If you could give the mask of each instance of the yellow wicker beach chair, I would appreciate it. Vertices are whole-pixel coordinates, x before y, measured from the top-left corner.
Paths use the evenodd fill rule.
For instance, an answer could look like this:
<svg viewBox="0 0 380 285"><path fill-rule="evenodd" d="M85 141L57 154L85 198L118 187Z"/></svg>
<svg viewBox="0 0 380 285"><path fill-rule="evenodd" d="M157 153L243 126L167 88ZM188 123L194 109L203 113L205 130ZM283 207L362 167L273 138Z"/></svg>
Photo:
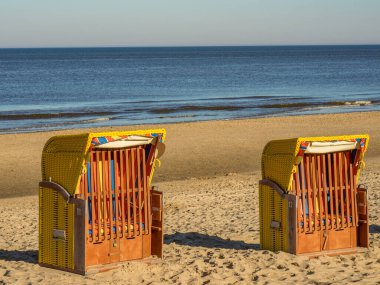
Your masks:
<svg viewBox="0 0 380 285"><path fill-rule="evenodd" d="M265 146L262 156L262 178L259 191L260 215L260 240L261 248L276 251L283 251L299 255L314 255L325 254L329 255L351 253L366 250L368 246L369 227L368 222L367 195L365 187L358 185L360 170L364 164L363 157L368 145L369 135L351 135L349 136L323 137L308 137L271 141Z"/></svg>
<svg viewBox="0 0 380 285"><path fill-rule="evenodd" d="M39 265L46 266L82 274L97 272L115 268L118 262L141 259L154 255L162 258L163 232L163 200L162 193L151 187L151 181L155 167L159 162L158 158L163 152L166 133L163 129L100 133L90 133L52 137L45 145L42 155L42 181L39 188Z"/></svg>

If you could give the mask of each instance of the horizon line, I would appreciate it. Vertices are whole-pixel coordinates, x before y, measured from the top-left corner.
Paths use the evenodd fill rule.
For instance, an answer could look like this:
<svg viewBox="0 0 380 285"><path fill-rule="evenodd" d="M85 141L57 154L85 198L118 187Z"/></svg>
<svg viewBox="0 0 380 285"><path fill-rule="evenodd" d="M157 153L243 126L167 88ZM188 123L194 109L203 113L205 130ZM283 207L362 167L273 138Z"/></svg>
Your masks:
<svg viewBox="0 0 380 285"><path fill-rule="evenodd" d="M0 49L66 49L73 48L71 49L90 48L191 48L200 47L198 48L207 47L296 47L301 46L299 47L306 46L379 46L380 43L369 43L365 44L278 44L242 45L234 45L236 44L230 45L145 45L147 46L139 45L129 45L131 46L125 45L94 45L92 46L88 45L79 46L81 45L75 46L27 46L23 47L19 46L9 47L0 47Z"/></svg>

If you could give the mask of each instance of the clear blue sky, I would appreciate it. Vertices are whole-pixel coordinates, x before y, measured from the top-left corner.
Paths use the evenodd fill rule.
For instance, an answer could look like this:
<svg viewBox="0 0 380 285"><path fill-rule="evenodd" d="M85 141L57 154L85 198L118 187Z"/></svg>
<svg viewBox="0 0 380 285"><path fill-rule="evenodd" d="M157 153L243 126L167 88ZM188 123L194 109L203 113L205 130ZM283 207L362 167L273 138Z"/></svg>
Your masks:
<svg viewBox="0 0 380 285"><path fill-rule="evenodd" d="M112 46L231 45L270 45L293 44L380 44L380 0L226 0L91 0L0 0L0 47Z"/></svg>

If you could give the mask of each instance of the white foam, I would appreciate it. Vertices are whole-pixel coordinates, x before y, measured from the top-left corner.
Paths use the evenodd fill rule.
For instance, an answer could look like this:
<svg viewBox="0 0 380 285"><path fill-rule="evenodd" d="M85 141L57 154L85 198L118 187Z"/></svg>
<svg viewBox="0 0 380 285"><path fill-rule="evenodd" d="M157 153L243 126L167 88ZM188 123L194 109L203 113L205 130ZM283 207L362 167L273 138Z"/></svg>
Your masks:
<svg viewBox="0 0 380 285"><path fill-rule="evenodd" d="M83 122L88 123L95 122L106 121L110 120L110 118L106 117L108 118L99 118L86 120Z"/></svg>
<svg viewBox="0 0 380 285"><path fill-rule="evenodd" d="M352 102L346 102L343 104L347 105L360 106L365 106L372 105L372 102L370 101L354 101Z"/></svg>

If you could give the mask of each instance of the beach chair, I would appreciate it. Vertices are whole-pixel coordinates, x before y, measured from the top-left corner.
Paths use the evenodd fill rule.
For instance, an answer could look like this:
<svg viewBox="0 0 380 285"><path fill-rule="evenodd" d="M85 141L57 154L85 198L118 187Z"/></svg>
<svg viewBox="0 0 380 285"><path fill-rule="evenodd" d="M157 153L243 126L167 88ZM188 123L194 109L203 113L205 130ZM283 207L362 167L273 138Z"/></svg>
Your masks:
<svg viewBox="0 0 380 285"><path fill-rule="evenodd" d="M155 166L160 164L158 159L165 149L163 143L166 134L164 129L105 133L90 133L75 135L55 136L46 142L42 155L42 181L39 186L39 265L55 268L82 274L94 273L115 268L120 262L147 258L151 256L162 257L163 233L163 194L150 185Z"/></svg>
<svg viewBox="0 0 380 285"><path fill-rule="evenodd" d="M261 248L273 251L283 251L299 255L332 255L359 252L367 250L369 243L369 231L366 187L358 185L360 170L364 164L363 157L366 151L369 139L368 135L354 135L352 136L320 137L310 137L271 141L265 146L262 156L262 179L259 183L260 223L260 240Z"/></svg>

